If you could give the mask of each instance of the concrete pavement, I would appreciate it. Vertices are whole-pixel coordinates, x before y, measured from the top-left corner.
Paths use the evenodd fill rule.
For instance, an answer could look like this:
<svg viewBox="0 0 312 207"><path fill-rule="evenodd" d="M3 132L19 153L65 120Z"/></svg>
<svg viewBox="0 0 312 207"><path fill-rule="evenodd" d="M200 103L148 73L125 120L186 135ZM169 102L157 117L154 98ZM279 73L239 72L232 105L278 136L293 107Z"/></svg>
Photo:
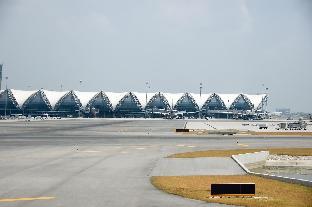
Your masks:
<svg viewBox="0 0 312 207"><path fill-rule="evenodd" d="M158 161L167 155L180 152L213 149L229 149L242 148L237 142L237 138L229 137L208 137L186 136L175 134L172 129L183 126L184 122L177 120L152 120L148 121L134 120L91 120L60 120L24 123L20 122L0 123L0 206L38 206L42 207L69 206L83 207L88 206L133 206L152 207L159 206L163 207L170 206L224 206L217 204L208 204L203 202L186 199L161 192L154 188L150 183L150 176ZM312 147L312 139L306 137L302 138L239 138L239 143L251 148L270 147ZM1 199L10 198L14 199L23 198L34 198L51 197L51 199L41 200L17 200L10 202L2 202Z"/></svg>
<svg viewBox="0 0 312 207"><path fill-rule="evenodd" d="M156 166L153 170L152 175L155 176L178 176L201 175L242 175L246 174L237 163L228 157L208 157L206 158L164 158L159 161Z"/></svg>

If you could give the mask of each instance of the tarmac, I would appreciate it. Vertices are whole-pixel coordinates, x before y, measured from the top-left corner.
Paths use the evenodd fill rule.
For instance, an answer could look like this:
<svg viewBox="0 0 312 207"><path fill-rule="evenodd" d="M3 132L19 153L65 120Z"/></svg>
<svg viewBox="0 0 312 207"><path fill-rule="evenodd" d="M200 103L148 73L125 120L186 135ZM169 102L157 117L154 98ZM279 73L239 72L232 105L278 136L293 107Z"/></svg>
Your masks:
<svg viewBox="0 0 312 207"><path fill-rule="evenodd" d="M246 174L244 170L230 157L211 157L207 158L165 158L160 160L155 167L152 172L152 176L180 176L203 175L242 175Z"/></svg>
<svg viewBox="0 0 312 207"><path fill-rule="evenodd" d="M208 120L198 121L199 120L191 121L187 121L185 127L185 128L189 129L198 130L224 130L233 129L241 131L246 131L261 132L290 133L301 133L311 133L312 131L312 122L309 121L311 120L305 120L307 124L306 130L286 130L282 129L278 130L278 124L281 123L290 123L296 121L294 120L276 120L272 119L264 120L234 120L232 119L226 120L210 119L212 120ZM260 130L259 125L264 125L268 128L266 129L261 129Z"/></svg>
<svg viewBox="0 0 312 207"><path fill-rule="evenodd" d="M103 206L117 207L121 206L138 207L165 207L180 206L184 207L201 206L226 206L220 204L206 203L188 199L164 193L153 187L150 183L150 178L158 162L168 155L181 152L214 149L224 149L278 147L312 147L312 139L308 137L254 137L210 136L182 135L174 132L174 128L183 128L185 122L181 120L152 120L76 119L68 120L25 121L0 121L0 207L23 206L47 207L64 206L88 207ZM218 165L212 165L213 169Z"/></svg>

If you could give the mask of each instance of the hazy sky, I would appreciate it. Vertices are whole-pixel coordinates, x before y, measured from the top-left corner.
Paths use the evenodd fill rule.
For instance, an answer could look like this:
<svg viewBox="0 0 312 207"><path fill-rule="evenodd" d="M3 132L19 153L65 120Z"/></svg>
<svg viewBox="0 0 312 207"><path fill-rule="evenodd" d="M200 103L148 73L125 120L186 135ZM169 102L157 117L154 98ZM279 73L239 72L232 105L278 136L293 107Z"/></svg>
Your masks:
<svg viewBox="0 0 312 207"><path fill-rule="evenodd" d="M269 88L271 110L277 107L289 107L294 111L312 112L312 0L141 0L125 1L115 0L111 1L95 0L0 0L0 62L4 63L4 75L9 77L8 84L10 88L21 89L44 89L60 90L62 84L64 89L80 89L84 91L145 91L145 82L150 81L151 91L186 92L199 92L199 82L203 83L203 92L238 93L254 93L263 92L264 86ZM82 86L78 83L82 79Z"/></svg>

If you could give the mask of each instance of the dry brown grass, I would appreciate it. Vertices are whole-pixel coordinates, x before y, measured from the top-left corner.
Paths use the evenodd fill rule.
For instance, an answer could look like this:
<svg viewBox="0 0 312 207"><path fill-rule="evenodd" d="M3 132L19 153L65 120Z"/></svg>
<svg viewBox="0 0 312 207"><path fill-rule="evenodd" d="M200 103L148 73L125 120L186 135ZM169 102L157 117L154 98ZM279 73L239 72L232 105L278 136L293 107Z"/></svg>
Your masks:
<svg viewBox="0 0 312 207"><path fill-rule="evenodd" d="M264 148L260 149L244 149L224 150L217 150L199 151L182 153L170 155L169 158L186 158L207 157L229 157L232 155L246 153L250 153L260 151L269 151L271 155L272 154L284 155L301 156L312 156L312 148L269 148L267 149Z"/></svg>
<svg viewBox="0 0 312 207"><path fill-rule="evenodd" d="M291 184L255 176L247 175L236 175L234 176L168 176L152 177L151 181L154 186L159 189L169 193L193 199L201 200L209 202L236 205L258 207L312 207L312 188L307 187L295 184ZM230 183L233 182L251 182L256 184L256 194L255 198L239 198L233 197L211 198L210 187L211 183Z"/></svg>

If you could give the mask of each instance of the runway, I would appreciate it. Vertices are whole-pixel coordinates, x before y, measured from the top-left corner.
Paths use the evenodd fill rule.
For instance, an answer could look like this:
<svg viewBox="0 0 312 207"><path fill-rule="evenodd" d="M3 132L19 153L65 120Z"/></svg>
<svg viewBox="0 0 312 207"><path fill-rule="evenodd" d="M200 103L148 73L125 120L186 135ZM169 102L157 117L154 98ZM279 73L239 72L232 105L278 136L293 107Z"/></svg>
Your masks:
<svg viewBox="0 0 312 207"><path fill-rule="evenodd" d="M75 120L55 120L27 122L23 121L13 122L0 122L0 206L76 206L80 207L91 206L129 206L134 207L159 206L163 207L180 206L222 206L224 205L209 204L198 201L190 200L160 192L151 185L149 180L152 172L158 160L170 154L180 152L213 149L221 149L277 147L312 147L312 138L304 137L280 137L276 138L219 136L214 137L194 136L188 136L176 134L173 129L183 126L185 122L181 120L130 120L96 119L79 119Z"/></svg>

